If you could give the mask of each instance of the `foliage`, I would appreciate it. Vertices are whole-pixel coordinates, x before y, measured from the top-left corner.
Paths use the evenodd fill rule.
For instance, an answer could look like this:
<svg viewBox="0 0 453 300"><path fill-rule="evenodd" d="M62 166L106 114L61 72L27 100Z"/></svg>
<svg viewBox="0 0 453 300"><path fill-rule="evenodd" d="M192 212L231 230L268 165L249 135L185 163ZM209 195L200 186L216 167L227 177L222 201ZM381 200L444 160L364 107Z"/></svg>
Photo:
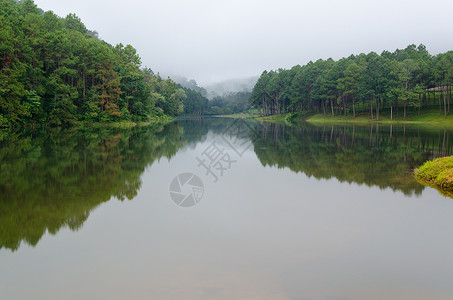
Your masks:
<svg viewBox="0 0 453 300"><path fill-rule="evenodd" d="M436 159L425 163L415 171L414 175L418 179L426 182L437 187L442 191L449 194L453 194L453 156Z"/></svg>
<svg viewBox="0 0 453 300"><path fill-rule="evenodd" d="M404 49L391 52L385 51L380 55L373 52L366 54L354 55L335 61L331 59L310 62L303 66L298 65L288 70L282 69L275 71L263 71L254 88L250 101L251 105L261 110L264 116L290 112L319 113L335 115L342 114L346 115L351 114L355 117L357 109L369 112L371 119L379 120L380 109L390 108L393 118L393 108L398 115L400 107L404 109L404 118L408 107L418 108L434 104L438 105L440 113L446 118L450 110L451 85L453 84L453 51L431 56L424 45L410 45Z"/></svg>
<svg viewBox="0 0 453 300"><path fill-rule="evenodd" d="M224 115L244 113L250 109L249 100L252 93L244 91L242 92L234 92L226 93L221 96L217 96L212 99L209 103L209 109L206 113L210 115Z"/></svg>
<svg viewBox="0 0 453 300"><path fill-rule="evenodd" d="M84 121L93 122L128 121L147 121L163 114L175 116L182 112L185 95L171 79L163 80L147 68L141 68L142 63L140 57L132 46L119 44L114 47L97 38L97 33L87 29L78 16L71 14L62 19L50 11L44 13L30 0L21 1L7 0L0 0L0 126L31 124L42 124L61 125Z"/></svg>
<svg viewBox="0 0 453 300"><path fill-rule="evenodd" d="M179 87L185 92L186 96L187 97L183 98L183 102L184 108L183 113L187 115L204 115L207 111L209 108L209 100L198 91L189 88L183 87Z"/></svg>

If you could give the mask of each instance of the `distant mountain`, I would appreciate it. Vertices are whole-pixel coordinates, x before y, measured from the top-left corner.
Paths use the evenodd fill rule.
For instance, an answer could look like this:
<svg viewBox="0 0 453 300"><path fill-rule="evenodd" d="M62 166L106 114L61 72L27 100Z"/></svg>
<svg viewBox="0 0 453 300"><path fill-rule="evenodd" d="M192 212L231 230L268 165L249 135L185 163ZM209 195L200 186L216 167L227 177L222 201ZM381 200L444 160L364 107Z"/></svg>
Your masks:
<svg viewBox="0 0 453 300"><path fill-rule="evenodd" d="M207 96L207 92L205 89L205 88L198 86L197 82L193 79L190 79L190 80L183 76L176 75L172 75L170 76L169 76L172 80L178 84L179 84L184 87L195 91L200 93L201 95L205 97Z"/></svg>
<svg viewBox="0 0 453 300"><path fill-rule="evenodd" d="M251 92L257 81L259 77L258 76L243 78L237 78L226 80L219 82L209 84L205 86L199 86L195 79L189 79L183 76L175 75L168 75L173 81L182 86L193 90L199 92L204 96L211 100L215 97L222 96L234 93L245 92ZM164 79L167 77L162 75Z"/></svg>
<svg viewBox="0 0 453 300"><path fill-rule="evenodd" d="M207 92L207 98L211 99L217 96L220 96L231 93L243 92L248 91L246 92L251 92L256 83L258 79L258 76L254 76L256 77L240 78L231 79L207 85L205 88Z"/></svg>

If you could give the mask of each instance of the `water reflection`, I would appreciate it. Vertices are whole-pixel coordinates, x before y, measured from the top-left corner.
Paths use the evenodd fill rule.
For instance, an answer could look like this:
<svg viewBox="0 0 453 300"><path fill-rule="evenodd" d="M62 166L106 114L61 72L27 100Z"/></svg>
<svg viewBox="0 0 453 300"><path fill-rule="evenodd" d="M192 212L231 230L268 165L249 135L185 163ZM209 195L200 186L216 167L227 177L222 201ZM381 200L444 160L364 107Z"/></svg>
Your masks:
<svg viewBox="0 0 453 300"><path fill-rule="evenodd" d="M146 167L161 157L171 158L185 143L182 127L175 123L161 127L120 129L63 130L59 129L47 131L4 135L0 145L0 248L17 249L22 241L35 246L46 231L54 235L61 227L66 226L73 230L79 229L95 207L113 197L121 200L134 199L141 187L140 177Z"/></svg>
<svg viewBox="0 0 453 300"><path fill-rule="evenodd" d="M318 179L336 178L341 182L353 182L401 191L406 195L419 194L425 188L411 177L411 170L425 161L434 157L451 154L451 134L445 130L395 126L311 126L307 125L291 127L276 124L237 120L214 119L182 120L165 125L127 129L96 129L70 130L56 129L45 131L14 133L3 133L0 138L0 248L17 250L22 242L35 246L46 232L54 234L62 227L79 230L94 208L113 197L121 200L132 199L138 194L142 186L141 176L150 165L161 157L171 158L184 147L194 148L197 143L204 142L209 132L215 135L220 135L235 122L247 122L248 135L253 144L255 153L263 166L286 167L295 172L301 172Z"/></svg>
<svg viewBox="0 0 453 300"><path fill-rule="evenodd" d="M420 194L424 187L416 182L412 175L412 170L427 160L442 156L450 155L452 148L450 134L444 129L435 129L400 126L384 126L380 125L362 126L310 126L290 127L283 125L271 123L264 123L254 139L255 152L263 165L276 166L280 168L287 167L296 172L301 172L319 179L337 178L341 182L352 182L402 191L405 195Z"/></svg>

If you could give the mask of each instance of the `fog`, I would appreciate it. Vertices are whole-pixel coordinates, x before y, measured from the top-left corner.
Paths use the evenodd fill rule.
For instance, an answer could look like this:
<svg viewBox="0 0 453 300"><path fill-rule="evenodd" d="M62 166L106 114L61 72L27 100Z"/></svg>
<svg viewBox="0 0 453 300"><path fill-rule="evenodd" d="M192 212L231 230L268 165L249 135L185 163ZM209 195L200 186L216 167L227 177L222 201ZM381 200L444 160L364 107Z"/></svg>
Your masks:
<svg viewBox="0 0 453 300"><path fill-rule="evenodd" d="M311 60L331 57L335 59L364 52L390 50L405 47L409 44L425 44L432 55L453 49L453 24L450 20L453 1L383 0L326 0L304 1L230 0L226 1L206 0L183 0L119 1L81 0L77 1L61 0L35 0L36 5L45 10L52 10L58 15L63 16L75 12L89 29L98 31L100 38L112 44L131 44L138 50L144 65L164 74L176 74L197 80L199 84L206 85L232 78L245 78L259 75L265 69L289 68L297 64L304 64Z"/></svg>

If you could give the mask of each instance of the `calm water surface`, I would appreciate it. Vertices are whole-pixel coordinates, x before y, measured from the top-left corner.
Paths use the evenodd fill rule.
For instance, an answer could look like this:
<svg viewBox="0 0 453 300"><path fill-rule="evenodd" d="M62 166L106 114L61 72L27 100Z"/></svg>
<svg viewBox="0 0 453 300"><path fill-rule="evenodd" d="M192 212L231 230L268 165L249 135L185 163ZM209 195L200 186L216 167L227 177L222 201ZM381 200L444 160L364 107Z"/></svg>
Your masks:
<svg viewBox="0 0 453 300"><path fill-rule="evenodd" d="M53 130L38 132L0 133L0 299L435 299L453 299L453 199L443 197L437 190L420 185L411 177L411 170L428 159L451 154L453 138L448 130L397 126L287 126L228 119L181 120L167 125L129 129ZM202 190L192 176L177 176L186 173L197 175L203 185Z"/></svg>

